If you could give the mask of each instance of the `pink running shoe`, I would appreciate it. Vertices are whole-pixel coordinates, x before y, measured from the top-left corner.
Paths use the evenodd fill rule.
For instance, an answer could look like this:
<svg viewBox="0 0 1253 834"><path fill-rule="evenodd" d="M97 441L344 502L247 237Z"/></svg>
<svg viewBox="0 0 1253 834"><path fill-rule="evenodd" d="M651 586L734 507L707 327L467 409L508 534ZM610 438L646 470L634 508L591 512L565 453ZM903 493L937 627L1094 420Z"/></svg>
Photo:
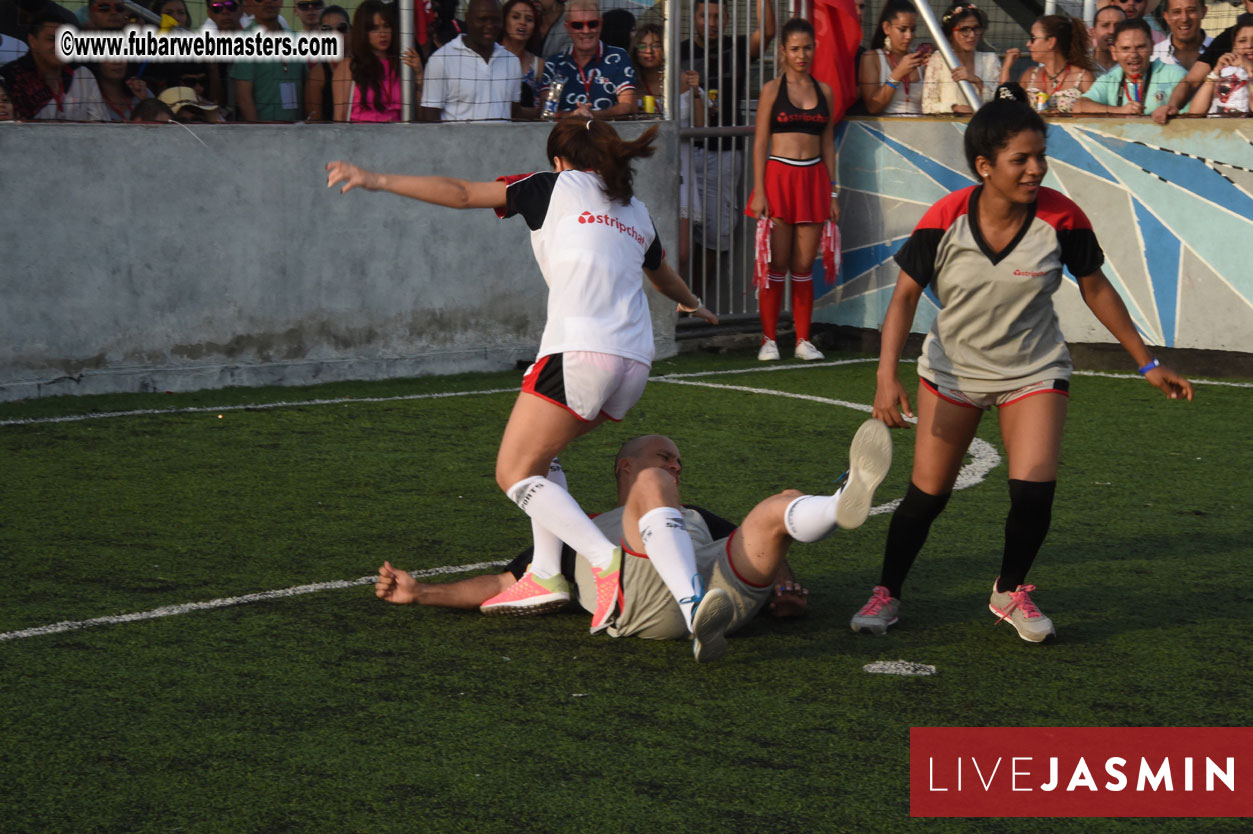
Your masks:
<svg viewBox="0 0 1253 834"><path fill-rule="evenodd" d="M604 569L591 568L596 583L597 601L589 632L594 635L603 631L608 627L610 619L622 603L622 596L620 582L623 553L621 548L613 548L610 566Z"/></svg>
<svg viewBox="0 0 1253 834"><path fill-rule="evenodd" d="M1051 619L1044 615L1030 598L1029 593L1037 588L1033 585L1020 585L1012 592L997 592L997 582L994 582L993 591L990 598L989 608L998 618L998 622L1006 621L1013 625L1021 638L1027 642L1039 643L1056 636L1056 631Z"/></svg>
<svg viewBox="0 0 1253 834"><path fill-rule="evenodd" d="M885 586L875 586L869 600L849 622L853 631L884 635L889 627L897 623L900 600L892 597Z"/></svg>
<svg viewBox="0 0 1253 834"><path fill-rule="evenodd" d="M560 574L547 579L539 579L531 573L529 567L520 579L506 590L480 604L480 611L486 615L532 616L556 611L566 606L571 599L569 582Z"/></svg>

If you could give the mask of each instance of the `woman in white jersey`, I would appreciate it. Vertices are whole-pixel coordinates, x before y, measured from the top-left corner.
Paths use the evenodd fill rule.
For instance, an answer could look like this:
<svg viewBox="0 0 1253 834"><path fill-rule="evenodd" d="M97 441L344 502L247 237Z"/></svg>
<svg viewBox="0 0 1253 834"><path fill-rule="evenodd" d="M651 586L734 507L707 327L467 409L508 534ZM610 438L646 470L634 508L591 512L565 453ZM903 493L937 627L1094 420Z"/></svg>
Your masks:
<svg viewBox="0 0 1253 834"><path fill-rule="evenodd" d="M895 258L902 269L884 321L874 415L890 427L905 427L901 411L912 417L909 398L898 378L898 363L918 302L929 285L943 307L924 343L919 363L918 416L911 484L891 520L880 581L869 601L851 620L853 630L880 634L897 621L902 582L926 538L931 524L947 503L965 454L985 410L996 407L1007 458L1011 507L1007 518L1001 571L988 604L997 619L1010 622L1024 640L1039 642L1056 634L1052 623L1031 600L1025 578L1049 527L1072 366L1052 302L1065 266L1076 279L1084 302L1130 355L1146 379L1173 399L1193 397L1190 383L1155 360L1134 327L1122 300L1101 271L1103 255L1083 210L1062 194L1041 185L1047 170L1044 123L1018 85L1005 85L972 119L964 138L967 162L981 184L948 195L929 209Z"/></svg>
<svg viewBox="0 0 1253 834"><path fill-rule="evenodd" d="M653 354L651 317L640 277L642 270L656 288L686 311L715 324L717 320L664 261L662 248L647 208L633 196L632 160L652 155L656 126L627 143L604 121L568 118L555 125L547 141L547 156L554 170L477 182L438 176L403 176L368 172L340 160L327 164L328 187L342 183L341 194L357 187L384 191L453 208L492 208L501 218L521 214L531 231L534 254L549 289L547 319L536 363L529 369L505 430L496 464L496 482L532 519L536 551L531 567L514 586L483 604L484 613L535 614L567 604L571 590L559 571L562 541L588 557L597 580L598 602L592 623L593 634L605 628L617 602L622 552L600 532L566 490L564 474L555 458L567 444L606 420L620 420L643 392ZM699 602L700 592L691 588L695 559L689 559L692 569L672 588L690 612ZM648 523L664 527L667 520L659 515Z"/></svg>

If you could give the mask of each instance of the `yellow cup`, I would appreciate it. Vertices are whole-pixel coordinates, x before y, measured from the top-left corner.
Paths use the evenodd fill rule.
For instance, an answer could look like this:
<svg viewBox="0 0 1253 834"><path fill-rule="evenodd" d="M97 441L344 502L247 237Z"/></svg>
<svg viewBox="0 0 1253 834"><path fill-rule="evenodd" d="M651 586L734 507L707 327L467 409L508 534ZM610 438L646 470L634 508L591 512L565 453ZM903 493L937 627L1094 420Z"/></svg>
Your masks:
<svg viewBox="0 0 1253 834"><path fill-rule="evenodd" d="M656 111L656 100L654 96L648 95L643 96L643 102L644 112L648 114L654 114Z"/></svg>

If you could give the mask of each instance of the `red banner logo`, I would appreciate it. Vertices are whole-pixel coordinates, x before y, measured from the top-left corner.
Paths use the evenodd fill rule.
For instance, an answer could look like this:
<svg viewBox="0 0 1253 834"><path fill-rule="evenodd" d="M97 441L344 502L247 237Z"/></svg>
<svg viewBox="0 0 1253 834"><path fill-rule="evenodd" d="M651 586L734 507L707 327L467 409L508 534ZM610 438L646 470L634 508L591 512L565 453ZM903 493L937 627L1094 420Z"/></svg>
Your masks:
<svg viewBox="0 0 1253 834"><path fill-rule="evenodd" d="M1253 817L1253 728L910 728L910 785L911 817Z"/></svg>

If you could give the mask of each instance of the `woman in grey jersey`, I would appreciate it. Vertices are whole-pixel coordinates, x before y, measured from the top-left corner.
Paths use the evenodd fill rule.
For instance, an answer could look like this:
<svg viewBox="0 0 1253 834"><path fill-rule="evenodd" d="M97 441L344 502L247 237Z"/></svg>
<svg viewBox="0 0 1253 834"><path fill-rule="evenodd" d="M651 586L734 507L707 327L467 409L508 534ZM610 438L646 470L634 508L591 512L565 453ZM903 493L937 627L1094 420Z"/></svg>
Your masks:
<svg viewBox="0 0 1253 834"><path fill-rule="evenodd" d="M890 427L906 426L901 412L912 417L909 398L897 376L901 353L924 288L931 286L942 307L925 341L919 363L918 415L912 480L890 524L880 583L851 622L853 630L881 634L898 620L902 582L927 537L931 524L947 503L965 454L985 410L996 407L1008 459L1010 504L1001 570L988 605L998 620L1010 622L1024 641L1040 642L1056 634L1052 623L1032 601L1025 577L1049 527L1072 366L1052 302L1065 266L1076 279L1085 304L1131 356L1143 376L1172 399L1193 398L1190 382L1155 360L1137 332L1122 301L1101 270L1104 257L1086 215L1067 196L1041 185L1047 170L1044 121L1026 103L1026 94L1016 85L1005 85L972 119L964 139L968 164L981 184L947 195L926 213L896 259L902 269L884 321L874 415Z"/></svg>

